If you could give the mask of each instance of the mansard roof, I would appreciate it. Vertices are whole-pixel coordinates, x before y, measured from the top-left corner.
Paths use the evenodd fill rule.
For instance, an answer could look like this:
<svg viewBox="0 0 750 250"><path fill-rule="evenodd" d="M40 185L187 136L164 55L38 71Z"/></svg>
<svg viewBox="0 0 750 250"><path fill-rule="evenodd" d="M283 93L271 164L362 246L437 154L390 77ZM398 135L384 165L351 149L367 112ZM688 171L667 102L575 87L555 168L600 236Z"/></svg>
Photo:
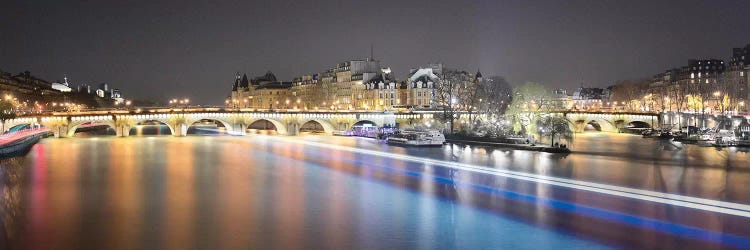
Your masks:
<svg viewBox="0 0 750 250"><path fill-rule="evenodd" d="M286 89L291 87L293 83L289 82L270 82L272 83L267 83L262 85L257 88L256 89L256 90L265 89Z"/></svg>
<svg viewBox="0 0 750 250"><path fill-rule="evenodd" d="M387 82L387 79L384 78L382 74L377 74L369 80L368 79L367 83L372 83Z"/></svg>
<svg viewBox="0 0 750 250"><path fill-rule="evenodd" d="M422 75L418 77L413 80L413 82L420 82L425 83L430 82L432 81L428 75Z"/></svg>
<svg viewBox="0 0 750 250"><path fill-rule="evenodd" d="M266 83L278 82L277 78L276 77L271 71L267 71L263 76L259 76L252 79L252 81L251 81L253 85L262 85Z"/></svg>

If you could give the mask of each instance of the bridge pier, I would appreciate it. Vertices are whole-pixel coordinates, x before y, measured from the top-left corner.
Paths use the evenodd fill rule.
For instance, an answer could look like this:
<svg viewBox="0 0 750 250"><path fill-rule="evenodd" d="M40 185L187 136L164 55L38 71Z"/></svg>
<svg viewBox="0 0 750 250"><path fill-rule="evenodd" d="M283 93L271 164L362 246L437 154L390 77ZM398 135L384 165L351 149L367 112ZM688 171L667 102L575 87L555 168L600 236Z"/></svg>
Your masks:
<svg viewBox="0 0 750 250"><path fill-rule="evenodd" d="M246 125L241 123L237 123L232 125L232 131L234 135L246 135Z"/></svg>
<svg viewBox="0 0 750 250"><path fill-rule="evenodd" d="M64 138L68 136L68 127L66 126L57 126L52 129L54 137L57 138Z"/></svg>
<svg viewBox="0 0 750 250"><path fill-rule="evenodd" d="M295 122L288 122L286 128L287 126L287 135L295 136L298 135L299 128L299 124Z"/></svg>
<svg viewBox="0 0 750 250"><path fill-rule="evenodd" d="M181 137L186 136L187 134L188 127L187 124L183 123L178 123L174 128L174 136Z"/></svg>
<svg viewBox="0 0 750 250"><path fill-rule="evenodd" d="M118 126L115 128L117 137L128 137L131 127L126 125L120 125L122 126Z"/></svg>

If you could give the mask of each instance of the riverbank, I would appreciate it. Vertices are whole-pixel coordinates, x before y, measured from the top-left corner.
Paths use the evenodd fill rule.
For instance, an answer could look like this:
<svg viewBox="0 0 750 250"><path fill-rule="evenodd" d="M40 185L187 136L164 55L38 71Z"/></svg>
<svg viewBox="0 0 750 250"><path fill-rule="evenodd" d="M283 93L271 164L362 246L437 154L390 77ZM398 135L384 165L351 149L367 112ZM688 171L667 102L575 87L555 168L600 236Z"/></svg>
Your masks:
<svg viewBox="0 0 750 250"><path fill-rule="evenodd" d="M446 141L450 143L459 144L494 147L507 148L522 150L535 151L553 153L571 153L570 149L567 148L553 147L541 145L521 144L509 143L497 142L483 141L473 140L469 138L446 138Z"/></svg>

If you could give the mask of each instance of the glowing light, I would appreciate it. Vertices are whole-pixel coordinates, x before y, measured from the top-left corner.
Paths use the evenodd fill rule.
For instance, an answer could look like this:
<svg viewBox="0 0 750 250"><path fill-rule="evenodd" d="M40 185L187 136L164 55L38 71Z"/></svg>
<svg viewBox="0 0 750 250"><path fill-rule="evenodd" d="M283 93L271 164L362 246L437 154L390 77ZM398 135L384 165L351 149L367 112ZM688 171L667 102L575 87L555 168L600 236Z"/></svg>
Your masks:
<svg viewBox="0 0 750 250"><path fill-rule="evenodd" d="M337 145L275 137L271 137L270 140L278 140L293 143L302 144L376 156L441 166L449 168L492 175L533 182L605 194L626 198L636 199L646 201L719 213L746 217L750 218L750 205L687 196L611 185L534 174L515 171L492 168L481 166L455 162L437 160L419 157L350 147Z"/></svg>

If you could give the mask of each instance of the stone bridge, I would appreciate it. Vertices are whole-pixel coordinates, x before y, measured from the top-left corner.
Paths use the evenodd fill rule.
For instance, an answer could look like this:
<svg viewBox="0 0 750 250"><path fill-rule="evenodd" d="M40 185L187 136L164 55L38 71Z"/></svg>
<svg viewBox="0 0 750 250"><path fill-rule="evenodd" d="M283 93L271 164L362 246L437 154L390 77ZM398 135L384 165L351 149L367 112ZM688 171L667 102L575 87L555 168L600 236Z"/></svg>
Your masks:
<svg viewBox="0 0 750 250"><path fill-rule="evenodd" d="M56 137L72 137L79 127L89 124L104 125L114 128L117 136L128 136L132 128L145 123L159 123L168 127L172 135L185 136L189 127L197 122L208 120L222 125L228 133L241 135L258 122L271 123L279 135L297 135L304 126L312 125L330 135L333 131L351 129L355 124L367 122L376 126L401 126L434 121L442 111L377 112L373 111L322 111L318 112L298 111L266 111L213 108L193 108L179 109L157 108L144 110L110 110L75 112L57 112L5 120L2 124L3 132L22 126L44 126L50 128ZM583 132L587 124L594 124L597 130L608 132L615 132L629 124L638 123L642 126L652 127L660 123L659 113L616 113L565 111L546 113L564 117L572 131ZM467 119L467 115L461 115L456 124Z"/></svg>
<svg viewBox="0 0 750 250"><path fill-rule="evenodd" d="M54 133L55 137L72 137L80 126L89 124L106 125L114 129L117 136L129 136L130 130L137 125L145 123L160 123L168 127L172 135L179 136L185 136L189 127L197 122L208 120L222 124L230 134L245 134L246 129L250 127L255 123L264 121L273 124L278 134L287 135L296 135L300 133L300 129L307 124L312 124L329 134L334 131L351 129L355 124L365 122L379 126L408 125L432 120L436 111L387 112L359 111L340 111L318 112L285 111L275 112L228 110L217 108L205 108L201 109L167 109L141 110L120 110L55 113L33 116L20 117L3 121L3 132L19 126L40 125L50 128Z"/></svg>
<svg viewBox="0 0 750 250"><path fill-rule="evenodd" d="M614 113L592 112L570 111L565 111L561 112L554 112L550 114L564 117L572 131L577 132L584 132L586 125L592 125L596 130L606 132L618 132L620 128L623 128L629 125L634 125L644 127L653 127L659 124L660 119L658 113L632 113L622 112Z"/></svg>

